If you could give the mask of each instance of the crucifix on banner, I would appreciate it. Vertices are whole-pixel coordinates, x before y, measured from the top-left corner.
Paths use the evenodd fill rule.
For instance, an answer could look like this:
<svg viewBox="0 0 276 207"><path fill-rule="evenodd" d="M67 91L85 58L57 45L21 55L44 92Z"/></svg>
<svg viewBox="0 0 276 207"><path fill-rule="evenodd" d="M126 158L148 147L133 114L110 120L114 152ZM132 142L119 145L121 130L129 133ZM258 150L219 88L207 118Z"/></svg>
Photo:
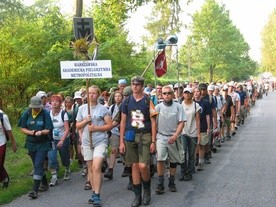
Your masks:
<svg viewBox="0 0 276 207"><path fill-rule="evenodd" d="M86 79L86 90L88 111L88 115L92 116L90 108L89 91L89 83L90 79L97 78L112 78L112 73L111 60L97 60L98 48L98 44L95 35L94 37L93 22L93 18L84 18L76 17L73 19L74 23L74 28L75 40L72 44L72 46L75 50L73 55L80 57L85 60L77 61L60 61L61 79ZM92 55L93 56L89 56L89 49L94 42L95 46L94 51ZM92 133L89 133L90 147L93 148ZM88 124L91 125L91 122Z"/></svg>

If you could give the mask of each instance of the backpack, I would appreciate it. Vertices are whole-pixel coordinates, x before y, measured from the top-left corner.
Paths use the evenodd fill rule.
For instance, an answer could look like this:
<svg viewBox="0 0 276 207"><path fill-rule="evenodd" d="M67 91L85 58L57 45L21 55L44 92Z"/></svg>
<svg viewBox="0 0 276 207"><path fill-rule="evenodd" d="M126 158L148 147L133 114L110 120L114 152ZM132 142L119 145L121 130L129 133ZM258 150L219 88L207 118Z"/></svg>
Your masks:
<svg viewBox="0 0 276 207"><path fill-rule="evenodd" d="M7 142L8 140L9 142L9 138L6 130L3 122L3 115L4 115L1 111L0 114L0 118L3 130L5 134Z"/></svg>

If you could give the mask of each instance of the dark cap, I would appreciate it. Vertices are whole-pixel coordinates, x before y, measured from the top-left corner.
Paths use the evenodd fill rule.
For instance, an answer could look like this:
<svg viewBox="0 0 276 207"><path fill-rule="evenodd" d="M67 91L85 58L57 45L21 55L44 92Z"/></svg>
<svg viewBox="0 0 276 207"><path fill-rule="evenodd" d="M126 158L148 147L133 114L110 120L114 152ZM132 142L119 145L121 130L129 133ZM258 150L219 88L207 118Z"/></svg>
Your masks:
<svg viewBox="0 0 276 207"><path fill-rule="evenodd" d="M131 83L137 83L144 84L144 78L140 76L135 76L131 78Z"/></svg>
<svg viewBox="0 0 276 207"><path fill-rule="evenodd" d="M123 91L123 95L126 96L128 96L132 95L133 91L132 92L131 86L126 86Z"/></svg>
<svg viewBox="0 0 276 207"><path fill-rule="evenodd" d="M200 83L199 85L199 89L202 90L207 90L207 84L203 83Z"/></svg>

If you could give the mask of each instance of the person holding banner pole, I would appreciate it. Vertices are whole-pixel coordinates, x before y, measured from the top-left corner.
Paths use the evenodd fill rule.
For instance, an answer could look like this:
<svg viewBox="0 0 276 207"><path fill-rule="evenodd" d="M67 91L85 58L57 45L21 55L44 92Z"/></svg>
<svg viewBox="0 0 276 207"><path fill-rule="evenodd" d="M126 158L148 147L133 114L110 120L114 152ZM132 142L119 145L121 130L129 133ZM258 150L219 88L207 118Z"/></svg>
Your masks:
<svg viewBox="0 0 276 207"><path fill-rule="evenodd" d="M101 94L101 92L98 86L93 85L88 88L87 103L79 107L78 113L76 119L76 128L82 131L82 138L81 143L83 154L84 159L87 163L89 180L91 184L93 192L91 198L87 201L95 207L101 206L101 202L100 193L102 182L102 172L101 170L103 162L107 155L108 137L107 131L110 131L112 128L112 121L110 113L106 107L97 102Z"/></svg>

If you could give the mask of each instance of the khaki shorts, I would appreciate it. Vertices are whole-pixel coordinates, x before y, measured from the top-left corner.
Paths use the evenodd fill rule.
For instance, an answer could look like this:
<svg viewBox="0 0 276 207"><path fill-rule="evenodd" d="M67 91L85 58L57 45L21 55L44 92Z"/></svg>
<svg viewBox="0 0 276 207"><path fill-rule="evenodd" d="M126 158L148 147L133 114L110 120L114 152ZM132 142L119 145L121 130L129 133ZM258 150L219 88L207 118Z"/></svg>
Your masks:
<svg viewBox="0 0 276 207"><path fill-rule="evenodd" d="M200 133L201 139L200 138L200 143L199 144L203 146L209 143L210 135L211 134L207 134L207 132L203 133Z"/></svg>
<svg viewBox="0 0 276 207"><path fill-rule="evenodd" d="M183 163L185 158L183 144L181 137L180 137L172 144L168 144L168 140L164 139L157 139L156 146L157 154L156 152L157 161L165 161L169 158L170 163Z"/></svg>
<svg viewBox="0 0 276 207"><path fill-rule="evenodd" d="M108 149L106 144L100 144L95 147L91 149L90 147L86 146L82 146L82 154L84 158L85 161L89 161L93 160L94 157L99 157L106 158L107 156Z"/></svg>
<svg viewBox="0 0 276 207"><path fill-rule="evenodd" d="M140 163L149 164L150 162L150 152L151 138L151 134L149 133L144 134L140 133L136 133L135 136L135 141L131 142L132 141L125 141L126 150L125 159L125 163L126 165L130 165L134 163Z"/></svg>
<svg viewBox="0 0 276 207"><path fill-rule="evenodd" d="M109 146L114 149L114 148L117 149L119 148L119 136L118 136L114 134L113 133L109 139Z"/></svg>
<svg viewBox="0 0 276 207"><path fill-rule="evenodd" d="M230 117L225 117L224 127L225 126L230 127L231 124Z"/></svg>

